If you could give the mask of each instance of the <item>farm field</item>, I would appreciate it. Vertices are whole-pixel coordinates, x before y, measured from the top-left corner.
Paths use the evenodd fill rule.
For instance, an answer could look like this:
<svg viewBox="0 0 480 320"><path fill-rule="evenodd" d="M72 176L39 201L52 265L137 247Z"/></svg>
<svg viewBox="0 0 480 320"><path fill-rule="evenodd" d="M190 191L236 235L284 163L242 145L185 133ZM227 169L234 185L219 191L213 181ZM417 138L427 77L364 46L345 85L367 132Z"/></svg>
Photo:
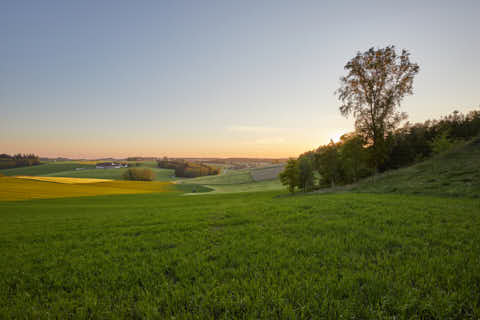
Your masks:
<svg viewBox="0 0 480 320"><path fill-rule="evenodd" d="M249 183L253 182L249 169L241 169L239 170L229 170L224 174L206 176L194 178L185 178L178 181L180 183L198 184L209 185L225 185L236 184Z"/></svg>
<svg viewBox="0 0 480 320"><path fill-rule="evenodd" d="M59 177L82 178L104 179L123 180L123 175L128 168L110 169L96 169L94 163L90 162L66 162L54 163L51 162L36 166L0 170L0 173L7 176L44 176ZM141 167L148 167L155 172L155 181L169 181L173 180L174 171L169 169L155 168L153 162L143 162ZM81 170L75 170L78 168L84 168Z"/></svg>
<svg viewBox="0 0 480 320"><path fill-rule="evenodd" d="M47 163L35 166L14 168L12 169L6 169L0 170L0 173L7 176L14 176L18 175L29 176L43 176L54 173L65 171L70 171L74 170L79 167L84 168L95 168L95 164L82 164L70 162L58 163L49 162Z"/></svg>
<svg viewBox="0 0 480 320"><path fill-rule="evenodd" d="M276 191L284 190L285 188L278 179L273 180L269 180L256 182L243 183L235 184L231 184L201 185L212 189L211 193L231 193L250 192L254 192L269 191L278 190Z"/></svg>
<svg viewBox="0 0 480 320"><path fill-rule="evenodd" d="M56 177L52 177L32 176L15 176L15 178L19 179L36 180L34 181L52 182L66 184L76 184L95 183L111 181L113 180L108 179L100 179L82 178L78 178Z"/></svg>
<svg viewBox="0 0 480 320"><path fill-rule="evenodd" d="M64 177L87 178L104 179L121 180L123 179L123 175L129 168L120 168L116 169L89 169L81 170L63 171L51 173L45 176L58 177ZM155 181L170 181L175 179L172 177L174 173L172 169L150 168L155 174Z"/></svg>
<svg viewBox="0 0 480 320"><path fill-rule="evenodd" d="M254 181L259 182L257 181L262 181L278 179L279 175L283 170L285 166L285 165L281 164L283 165L267 166L262 168L258 168L252 169L250 173L253 180Z"/></svg>
<svg viewBox="0 0 480 320"><path fill-rule="evenodd" d="M92 179L86 179L88 183L70 183L66 184L61 182L43 181L22 178L8 177L0 177L0 201L16 201L33 199L54 198L93 196L101 195L120 194L147 193L155 193L175 190L170 183L162 182L121 181L109 181L92 183Z"/></svg>
<svg viewBox="0 0 480 320"><path fill-rule="evenodd" d="M228 193L245 192L264 191L279 190L284 189L279 180L277 172L281 166L267 166L262 168L258 168L234 170L229 170L224 174L187 179L182 179L177 181L177 184L181 185L182 183L203 185L204 186L213 189L212 193Z"/></svg>
<svg viewBox="0 0 480 320"><path fill-rule="evenodd" d="M480 199L378 194L342 194L289 196L284 192L268 192L206 195L195 197L184 197L177 193L134 194L58 199L0 202L0 318L47 318L53 315L59 318L315 318L480 318L480 214ZM37 182L49 185L60 184Z"/></svg>

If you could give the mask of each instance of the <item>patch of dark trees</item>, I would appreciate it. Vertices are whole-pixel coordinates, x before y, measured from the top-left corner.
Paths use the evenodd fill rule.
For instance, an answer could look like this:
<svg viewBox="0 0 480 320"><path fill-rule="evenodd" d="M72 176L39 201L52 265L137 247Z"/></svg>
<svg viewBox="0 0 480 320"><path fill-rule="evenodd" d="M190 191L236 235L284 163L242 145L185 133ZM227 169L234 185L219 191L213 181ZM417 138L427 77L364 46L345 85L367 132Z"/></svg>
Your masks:
<svg viewBox="0 0 480 320"><path fill-rule="evenodd" d="M422 123L412 124L408 122L403 126L390 133L386 136L384 146L385 154L381 162L375 159L376 154L373 149L361 136L355 133L345 134L338 143L331 142L316 149L305 153L289 164L291 179L297 180L296 186L303 190L310 190L325 187L350 184L376 173L408 166L426 159L436 154L446 151L452 147L471 140L475 141L480 133L480 109L463 114L457 111L438 120L429 120ZM313 171L318 171L320 177L318 183L314 184ZM283 178L287 179L288 170L283 173Z"/></svg>
<svg viewBox="0 0 480 320"><path fill-rule="evenodd" d="M215 167L210 166L202 163L191 162L183 160L170 160L165 158L161 160L157 160L157 164L159 168L174 169L176 177L181 177L192 178L196 177L212 175L216 175L220 173L220 169Z"/></svg>
<svg viewBox="0 0 480 320"><path fill-rule="evenodd" d="M11 156L7 154L0 154L0 169L5 169L21 167L32 166L41 164L39 157L33 154L16 154L12 156Z"/></svg>

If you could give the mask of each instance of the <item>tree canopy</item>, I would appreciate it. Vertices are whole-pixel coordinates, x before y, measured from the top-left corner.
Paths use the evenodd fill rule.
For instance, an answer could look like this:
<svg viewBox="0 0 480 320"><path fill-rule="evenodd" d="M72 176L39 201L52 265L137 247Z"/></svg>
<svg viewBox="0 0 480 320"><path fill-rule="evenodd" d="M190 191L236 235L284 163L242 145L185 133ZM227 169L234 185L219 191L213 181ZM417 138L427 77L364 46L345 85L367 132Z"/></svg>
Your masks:
<svg viewBox="0 0 480 320"><path fill-rule="evenodd" d="M368 143L372 145L374 164L375 168L385 160L386 151L385 139L388 134L394 131L407 116L405 113L399 111L400 104L405 95L413 94L413 79L420 69L418 64L410 62L410 54L406 49L398 53L393 45L378 49L371 48L365 52L358 52L356 56L347 63L344 68L349 73L340 79L342 85L336 92L341 103L340 111L343 116L354 115L356 132Z"/></svg>

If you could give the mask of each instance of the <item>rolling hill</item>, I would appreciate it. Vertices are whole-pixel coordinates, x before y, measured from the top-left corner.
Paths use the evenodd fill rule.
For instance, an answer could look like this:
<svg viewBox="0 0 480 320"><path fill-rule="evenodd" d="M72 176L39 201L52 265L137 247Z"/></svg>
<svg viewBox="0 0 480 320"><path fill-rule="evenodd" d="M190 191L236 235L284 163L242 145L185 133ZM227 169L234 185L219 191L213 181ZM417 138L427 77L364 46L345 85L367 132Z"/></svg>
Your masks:
<svg viewBox="0 0 480 320"><path fill-rule="evenodd" d="M257 168L234 170L229 170L225 173L220 175L207 176L189 179L183 179L178 181L177 184L201 185L213 189L215 193L257 192L258 191L279 190L283 188L278 178L278 173L283 169L283 165L277 165L273 166L268 166Z"/></svg>
<svg viewBox="0 0 480 320"><path fill-rule="evenodd" d="M464 145L459 146L447 152L406 168L389 171L375 177L375 182L371 177L345 189L358 192L377 193L399 193L450 196L459 197L459 196L480 197L480 136L472 141Z"/></svg>

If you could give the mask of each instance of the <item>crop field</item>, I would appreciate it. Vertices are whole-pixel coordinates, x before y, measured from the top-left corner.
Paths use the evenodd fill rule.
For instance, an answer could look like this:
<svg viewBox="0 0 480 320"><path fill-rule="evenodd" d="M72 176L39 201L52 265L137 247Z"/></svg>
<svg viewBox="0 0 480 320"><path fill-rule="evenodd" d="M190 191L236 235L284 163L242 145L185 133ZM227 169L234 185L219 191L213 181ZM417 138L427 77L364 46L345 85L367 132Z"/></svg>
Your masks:
<svg viewBox="0 0 480 320"><path fill-rule="evenodd" d="M0 173L9 176L32 176L84 178L99 179L123 180L123 175L128 168L108 169L96 169L94 163L87 161L89 162L65 162L55 163L51 162L37 166L16 168L12 169L0 170ZM155 174L155 181L169 181L173 180L174 171L170 169L155 168L153 162L142 162L142 166L151 168ZM76 169L81 168L81 170Z"/></svg>
<svg viewBox="0 0 480 320"><path fill-rule="evenodd" d="M45 176L60 177L88 178L102 179L123 180L123 175L129 168L119 168L117 169L91 169L79 170L63 171L51 173ZM170 169L152 168L151 169L155 174L155 181L170 181L175 179L171 177L174 175L174 171Z"/></svg>
<svg viewBox="0 0 480 320"><path fill-rule="evenodd" d="M251 175L253 180L256 181L261 181L278 179L279 175L283 170L285 166L286 165L283 164L279 165L271 166L260 168L256 168L251 170Z"/></svg>
<svg viewBox="0 0 480 320"><path fill-rule="evenodd" d="M0 201L15 201L32 199L55 198L91 196L117 194L154 193L169 191L173 190L171 183L161 182L122 181L109 181L92 183L92 179L86 179L89 183L57 183L20 178L10 177L0 177ZM35 179L46 179L44 178L36 177ZM54 179L58 182L58 178L49 178Z"/></svg>
<svg viewBox="0 0 480 320"><path fill-rule="evenodd" d="M60 199L0 202L0 318L177 318L339 318L349 319L408 318L480 318L480 199L378 194L343 194L288 196L283 191L185 197L173 192L150 194L132 194ZM22 182L65 187L76 186L15 179Z"/></svg>
<svg viewBox="0 0 480 320"><path fill-rule="evenodd" d="M34 180L39 181L50 182L66 184L75 184L96 183L109 181L113 181L109 179L99 179L79 178L57 177L52 177L30 176L15 176L15 178L20 179Z"/></svg>
<svg viewBox="0 0 480 320"><path fill-rule="evenodd" d="M35 166L14 168L12 169L6 169L0 170L1 173L8 176L16 176L20 175L27 176L44 176L53 173L75 170L77 168L93 168L96 166L89 164L82 164L69 162L63 163L54 163L51 162Z"/></svg>
<svg viewBox="0 0 480 320"><path fill-rule="evenodd" d="M279 190L284 188L279 181L278 176L279 168L283 168L283 165L279 166L269 166L260 168L233 170L229 170L224 174L187 179L182 179L177 181L178 185L183 183L203 185L209 188L213 189L212 193L226 193L247 192L262 191Z"/></svg>
<svg viewBox="0 0 480 320"><path fill-rule="evenodd" d="M236 184L226 184L208 185L204 185L207 187L212 189L211 193L228 193L251 192L255 192L279 190L284 190L285 188L278 179L274 180L267 180L263 181L246 183Z"/></svg>
<svg viewBox="0 0 480 320"><path fill-rule="evenodd" d="M225 174L206 176L194 178L189 178L180 180L179 182L185 182L190 184L216 185L226 185L235 184L250 183L254 181L251 177L249 169L242 169L240 170L230 170Z"/></svg>

